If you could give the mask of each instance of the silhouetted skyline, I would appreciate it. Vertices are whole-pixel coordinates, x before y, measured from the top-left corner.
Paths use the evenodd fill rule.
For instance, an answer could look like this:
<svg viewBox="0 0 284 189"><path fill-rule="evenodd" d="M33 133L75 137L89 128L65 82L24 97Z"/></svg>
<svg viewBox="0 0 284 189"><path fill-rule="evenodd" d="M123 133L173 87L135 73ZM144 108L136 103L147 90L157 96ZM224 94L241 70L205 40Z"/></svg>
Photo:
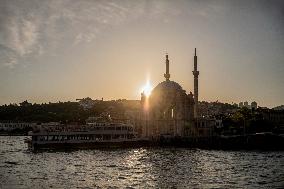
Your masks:
<svg viewBox="0 0 284 189"><path fill-rule="evenodd" d="M184 90L193 92L193 75L192 77L194 48L198 49L199 91L199 100L228 102L255 101L261 106L273 107L284 103L283 99L284 93L283 85L284 81L284 2L279 0L263 1L139 1L74 1L70 0L52 1L19 1L3 0L0 7L0 104L18 103L27 100L32 102L65 101L89 96L94 99L117 99L121 98L132 99L139 99L142 87L149 81L151 85L155 86L162 81L165 66L164 57L167 51L171 64L170 79L180 83Z"/></svg>

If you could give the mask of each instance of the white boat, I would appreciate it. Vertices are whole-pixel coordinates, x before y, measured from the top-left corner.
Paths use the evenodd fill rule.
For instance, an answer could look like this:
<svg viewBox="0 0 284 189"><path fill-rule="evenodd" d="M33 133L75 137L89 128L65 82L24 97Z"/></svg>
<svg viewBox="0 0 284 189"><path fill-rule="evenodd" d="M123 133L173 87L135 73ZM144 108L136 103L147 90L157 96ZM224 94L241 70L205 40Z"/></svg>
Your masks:
<svg viewBox="0 0 284 189"><path fill-rule="evenodd" d="M122 147L143 146L149 142L137 137L137 135L133 128L131 124L108 122L110 121L101 122L103 121L96 121L94 122L89 122L85 125L49 125L49 127L40 127L34 128L33 132L29 132L29 137L30 135L32 139L25 141L32 150L41 149L55 149L59 148L63 149L94 148L102 147L106 148L113 147Z"/></svg>

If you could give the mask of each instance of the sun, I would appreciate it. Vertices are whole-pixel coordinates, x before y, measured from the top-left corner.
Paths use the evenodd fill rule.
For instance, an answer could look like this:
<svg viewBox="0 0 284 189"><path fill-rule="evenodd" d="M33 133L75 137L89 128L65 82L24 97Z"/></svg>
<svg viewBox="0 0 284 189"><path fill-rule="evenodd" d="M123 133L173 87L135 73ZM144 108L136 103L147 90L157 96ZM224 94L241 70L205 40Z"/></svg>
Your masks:
<svg viewBox="0 0 284 189"><path fill-rule="evenodd" d="M152 87L149 81L149 79L146 84L144 86L142 90L143 92L146 96L147 97L149 97L151 95Z"/></svg>

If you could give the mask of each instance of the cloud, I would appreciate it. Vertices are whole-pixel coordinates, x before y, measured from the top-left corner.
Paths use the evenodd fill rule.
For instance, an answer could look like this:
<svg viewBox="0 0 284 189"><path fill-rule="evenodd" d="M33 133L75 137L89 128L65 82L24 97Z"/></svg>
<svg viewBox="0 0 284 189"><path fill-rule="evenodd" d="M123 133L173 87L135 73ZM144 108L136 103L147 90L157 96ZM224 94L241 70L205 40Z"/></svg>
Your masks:
<svg viewBox="0 0 284 189"><path fill-rule="evenodd" d="M10 45L9 43L10 48L14 50L21 56L23 56L32 52L34 46L37 41L37 37L38 35L37 33L35 24L32 21L28 20L22 20L20 24L16 22L12 22L10 27L9 29L12 36L11 39L11 41L9 41Z"/></svg>
<svg viewBox="0 0 284 189"><path fill-rule="evenodd" d="M95 39L98 34L105 28L111 25L119 24L125 20L129 7L124 5L120 5L113 1L92 1L60 0L62 1L52 0L42 1L32 0L26 1L2 0L0 7L0 35L1 55L0 64L12 67L18 63L20 59L22 60L29 56L39 56L44 54L44 53L55 54L59 51L70 46L70 44L76 44L84 42L89 42Z"/></svg>
<svg viewBox="0 0 284 189"><path fill-rule="evenodd" d="M0 62L1 62L3 66L11 68L14 68L17 63L17 53L13 51L13 50L6 47L0 44Z"/></svg>
<svg viewBox="0 0 284 189"><path fill-rule="evenodd" d="M38 35L38 26L33 17L33 12L29 12L28 10L22 10L26 7L17 8L16 4L10 4L10 1L3 1L0 7L0 51L1 55L0 64L5 65L9 67L13 67L18 63L18 59L34 52L36 47Z"/></svg>
<svg viewBox="0 0 284 189"><path fill-rule="evenodd" d="M51 55L56 55L68 48L81 43L87 43L94 40L107 28L111 26L115 26L126 22L130 22L142 16L149 19L161 19L162 22L167 23L170 16L180 14L180 10L169 1L139 1L139 3L132 1L98 1L86 0L82 1L72 0L47 0L43 1L37 0L27 0L23 1L13 0L2 0L0 7L0 47L1 54L0 65L5 65L9 67L13 67L21 62L25 62L25 59L46 54Z"/></svg>

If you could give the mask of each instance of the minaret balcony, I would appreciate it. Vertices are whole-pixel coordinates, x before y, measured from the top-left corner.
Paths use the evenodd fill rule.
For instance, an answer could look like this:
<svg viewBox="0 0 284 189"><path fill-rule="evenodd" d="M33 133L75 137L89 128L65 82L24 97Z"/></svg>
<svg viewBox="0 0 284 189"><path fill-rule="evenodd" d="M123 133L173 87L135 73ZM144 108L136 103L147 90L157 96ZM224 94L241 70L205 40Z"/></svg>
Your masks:
<svg viewBox="0 0 284 189"><path fill-rule="evenodd" d="M199 75L199 71L192 71L194 76L198 76Z"/></svg>

